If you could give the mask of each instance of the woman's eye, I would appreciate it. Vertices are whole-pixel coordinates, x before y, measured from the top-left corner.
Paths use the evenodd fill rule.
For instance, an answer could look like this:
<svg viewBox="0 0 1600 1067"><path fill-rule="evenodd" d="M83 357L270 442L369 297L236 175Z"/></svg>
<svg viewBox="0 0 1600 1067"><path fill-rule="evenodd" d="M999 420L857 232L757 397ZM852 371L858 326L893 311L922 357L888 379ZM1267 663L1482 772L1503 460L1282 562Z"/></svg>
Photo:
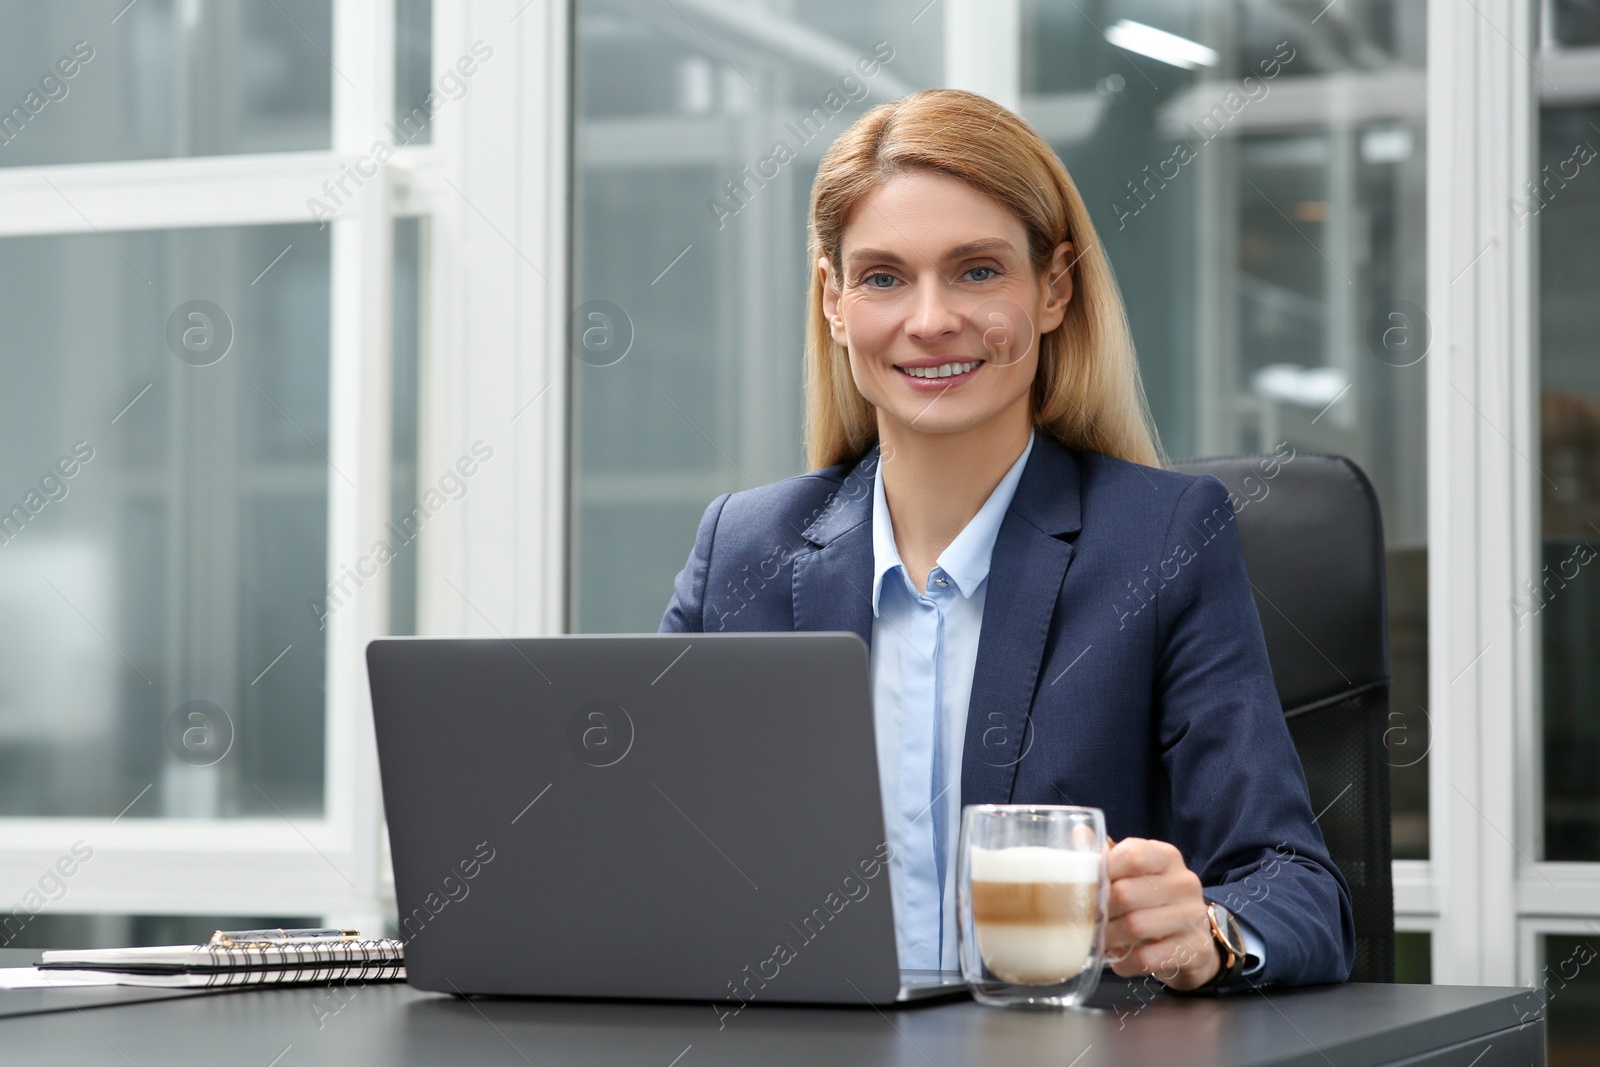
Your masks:
<svg viewBox="0 0 1600 1067"><path fill-rule="evenodd" d="M877 272L863 277L862 281L867 287L874 288L887 288L891 286L885 284L876 284L875 279L883 279L890 283L894 280L892 276L881 272Z"/></svg>
<svg viewBox="0 0 1600 1067"><path fill-rule="evenodd" d="M984 271L989 272L989 276L973 279L976 281L986 281L993 276L997 276L999 272L995 268L986 266L977 266L969 269L967 273L970 275L974 272Z"/></svg>

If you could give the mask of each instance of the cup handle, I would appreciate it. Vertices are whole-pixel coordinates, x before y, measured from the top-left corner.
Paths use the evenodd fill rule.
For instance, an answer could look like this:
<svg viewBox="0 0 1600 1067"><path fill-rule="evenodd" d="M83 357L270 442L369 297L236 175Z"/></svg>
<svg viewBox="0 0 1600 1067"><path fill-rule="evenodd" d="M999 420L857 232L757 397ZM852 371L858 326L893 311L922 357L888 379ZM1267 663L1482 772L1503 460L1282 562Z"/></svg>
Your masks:
<svg viewBox="0 0 1600 1067"><path fill-rule="evenodd" d="M1128 945L1120 955L1112 956L1108 951L1104 957L1104 964L1113 966L1126 960L1139 945ZM1115 845L1115 840L1108 834L1105 839L1105 850L1107 857L1107 863L1109 866L1109 853Z"/></svg>

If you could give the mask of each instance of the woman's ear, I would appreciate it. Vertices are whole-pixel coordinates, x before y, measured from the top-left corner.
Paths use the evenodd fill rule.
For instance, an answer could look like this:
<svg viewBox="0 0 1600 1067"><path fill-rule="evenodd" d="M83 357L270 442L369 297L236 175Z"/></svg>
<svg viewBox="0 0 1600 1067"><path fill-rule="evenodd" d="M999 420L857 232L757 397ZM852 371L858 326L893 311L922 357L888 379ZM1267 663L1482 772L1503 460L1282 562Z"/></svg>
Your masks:
<svg viewBox="0 0 1600 1067"><path fill-rule="evenodd" d="M819 257L817 262L822 291L822 309L829 326L831 335L837 344L847 347L847 339L839 309L839 294L832 284L832 272L831 265L826 257Z"/></svg>
<svg viewBox="0 0 1600 1067"><path fill-rule="evenodd" d="M1073 242L1065 241L1057 245L1052 255L1050 274L1044 281L1045 299L1040 316L1039 331L1041 335L1057 328L1064 319L1066 308L1074 293L1073 269L1078 259Z"/></svg>

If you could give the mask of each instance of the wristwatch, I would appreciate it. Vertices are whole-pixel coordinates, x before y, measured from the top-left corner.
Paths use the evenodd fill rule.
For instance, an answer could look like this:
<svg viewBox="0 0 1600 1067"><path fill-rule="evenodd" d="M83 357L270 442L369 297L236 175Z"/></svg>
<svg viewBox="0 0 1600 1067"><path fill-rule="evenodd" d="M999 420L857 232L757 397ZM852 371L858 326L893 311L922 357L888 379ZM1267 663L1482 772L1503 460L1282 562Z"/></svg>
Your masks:
<svg viewBox="0 0 1600 1067"><path fill-rule="evenodd" d="M1210 903L1207 909L1207 915L1213 939L1218 951L1220 963L1219 970L1209 981L1198 987L1196 991L1215 991L1235 984L1242 976L1246 968L1247 956L1243 935L1238 923L1227 909L1220 904Z"/></svg>

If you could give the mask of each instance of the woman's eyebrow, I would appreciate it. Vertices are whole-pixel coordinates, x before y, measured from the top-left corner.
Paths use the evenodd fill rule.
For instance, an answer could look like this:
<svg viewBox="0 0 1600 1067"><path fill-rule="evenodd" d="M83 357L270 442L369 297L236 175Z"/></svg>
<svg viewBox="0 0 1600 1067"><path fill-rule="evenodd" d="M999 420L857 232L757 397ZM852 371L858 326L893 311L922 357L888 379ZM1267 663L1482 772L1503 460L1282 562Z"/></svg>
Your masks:
<svg viewBox="0 0 1600 1067"><path fill-rule="evenodd" d="M1016 251L1010 242L999 238L987 238L967 242L952 248L944 254L943 261L948 262L960 259L977 253L995 251ZM868 248L862 248L851 252L846 258L848 262L857 262L867 260L904 265L905 260L893 251Z"/></svg>

